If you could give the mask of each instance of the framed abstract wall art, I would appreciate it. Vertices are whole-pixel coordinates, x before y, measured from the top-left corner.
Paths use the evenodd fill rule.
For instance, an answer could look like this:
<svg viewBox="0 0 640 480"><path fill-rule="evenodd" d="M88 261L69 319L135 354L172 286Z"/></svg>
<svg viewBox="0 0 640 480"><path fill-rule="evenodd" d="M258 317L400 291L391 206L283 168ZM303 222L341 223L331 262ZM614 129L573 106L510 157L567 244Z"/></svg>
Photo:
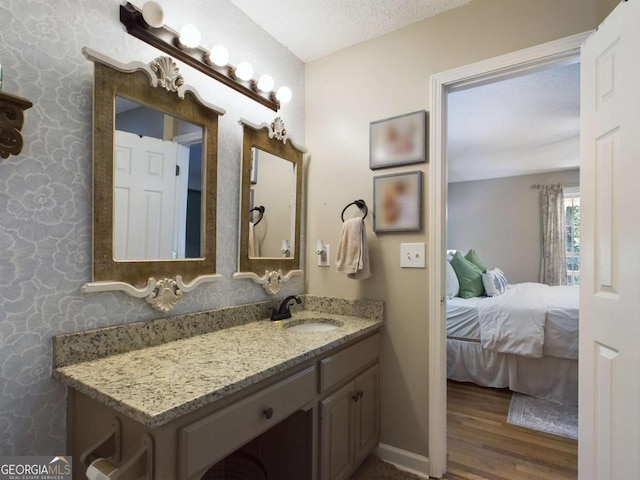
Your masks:
<svg viewBox="0 0 640 480"><path fill-rule="evenodd" d="M374 213L374 219L373 228L374 232L395 232L418 231L422 230L422 171L413 171L394 174L377 176L373 177Z"/></svg>
<svg viewBox="0 0 640 480"><path fill-rule="evenodd" d="M427 127L427 115L425 110L376 121L370 123L370 169L377 169L401 165L425 162L427 157L426 153L427 137L426 131Z"/></svg>

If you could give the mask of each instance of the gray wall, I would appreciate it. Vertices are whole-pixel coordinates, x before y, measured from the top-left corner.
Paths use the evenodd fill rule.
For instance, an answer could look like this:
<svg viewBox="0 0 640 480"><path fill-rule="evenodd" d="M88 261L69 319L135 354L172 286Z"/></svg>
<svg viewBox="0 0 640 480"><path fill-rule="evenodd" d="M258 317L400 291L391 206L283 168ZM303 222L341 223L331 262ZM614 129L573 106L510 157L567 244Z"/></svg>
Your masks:
<svg viewBox="0 0 640 480"><path fill-rule="evenodd" d="M452 183L448 185L447 222L447 248L459 250L465 253L473 247L488 267L497 267L504 271L510 283L537 282L539 273L541 240L541 223L539 197L539 190L530 188L532 184L555 184L559 183L579 185L579 170L566 171L486 180Z"/></svg>
<svg viewBox="0 0 640 480"><path fill-rule="evenodd" d="M51 379L51 337L56 334L145 320L160 316L144 300L134 299L119 292L82 295L80 286L91 280L92 90L93 66L80 52L84 45L122 62L140 61L149 62L163 53L128 35L119 20L120 0L3 0L0 4L0 55L6 92L29 98L35 105L26 112L23 153L0 161L0 455L51 455L65 453L65 387ZM187 84L197 89L205 100L228 111L220 120L218 186L218 271L226 280L203 286L187 294L172 314L180 314L263 300L268 296L253 282L230 280L237 264L239 179L242 128L237 121L242 117L256 124L273 120L275 113L191 68L178 63ZM295 98L279 112L294 139L304 145L304 64L239 11L227 0L162 0L168 25L177 31L184 23L195 23L202 31L204 47L222 42L231 52L231 64L246 59L253 63L257 75L270 72L278 85L289 85ZM299 276L283 290L282 295L303 291L303 280Z"/></svg>

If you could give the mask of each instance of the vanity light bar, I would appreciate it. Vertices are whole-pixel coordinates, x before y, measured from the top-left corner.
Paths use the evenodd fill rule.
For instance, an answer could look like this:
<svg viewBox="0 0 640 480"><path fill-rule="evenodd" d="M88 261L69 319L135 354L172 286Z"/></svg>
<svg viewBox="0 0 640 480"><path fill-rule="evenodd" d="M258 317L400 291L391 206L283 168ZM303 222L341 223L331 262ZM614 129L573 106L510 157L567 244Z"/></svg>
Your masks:
<svg viewBox="0 0 640 480"><path fill-rule="evenodd" d="M235 68L230 65L219 67L206 61L210 53L199 46L191 48L186 47L179 42L179 33L163 25L156 28L150 26L143 18L141 10L128 2L120 7L120 20L125 26L128 33L168 54L242 94L277 112L280 107L280 101L276 96L276 92L261 92L258 87L258 82L252 79L242 80L236 76Z"/></svg>

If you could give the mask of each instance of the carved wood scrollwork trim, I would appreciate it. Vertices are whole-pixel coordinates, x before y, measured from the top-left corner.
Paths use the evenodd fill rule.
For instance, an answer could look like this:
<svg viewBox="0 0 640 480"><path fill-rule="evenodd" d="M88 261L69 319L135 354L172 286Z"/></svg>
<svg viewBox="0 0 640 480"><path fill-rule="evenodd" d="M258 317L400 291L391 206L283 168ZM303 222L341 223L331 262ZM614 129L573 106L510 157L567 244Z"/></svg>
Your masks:
<svg viewBox="0 0 640 480"><path fill-rule="evenodd" d="M7 158L11 155L17 155L22 151L23 145L23 140L21 132L24 120L24 111L33 106L32 102L24 98L1 92L0 93L0 157Z"/></svg>
<svg viewBox="0 0 640 480"><path fill-rule="evenodd" d="M160 86L170 92L178 92L180 87L184 84L184 79L180 73L176 63L169 57L164 56L159 56L150 63L150 68L157 75L159 87Z"/></svg>
<svg viewBox="0 0 640 480"><path fill-rule="evenodd" d="M148 279L147 283L142 287L136 287L126 282L110 281L101 281L88 283L82 286L82 291L85 293L104 292L111 291L121 291L131 296L138 298L143 298L155 309L162 312L166 312L172 310L183 297L183 294L192 291L202 284L211 282L220 281L223 277L217 274L199 276L189 283L185 283L181 275L177 275L175 279L165 277L157 280L153 277Z"/></svg>
<svg viewBox="0 0 640 480"><path fill-rule="evenodd" d="M270 126L270 137L284 142L286 141L287 133L284 123L283 119L280 117L276 117Z"/></svg>
<svg viewBox="0 0 640 480"><path fill-rule="evenodd" d="M284 275L281 269L278 270L266 270L264 275L262 277L252 272L237 272L233 274L233 279L249 279L258 284L260 284L267 293L273 295L277 294L285 282L290 280L294 276L299 275L303 275L303 270L291 270Z"/></svg>
<svg viewBox="0 0 640 480"><path fill-rule="evenodd" d="M266 281L262 286L265 291L270 294L273 295L277 294L281 287L283 283L283 279L282 270L276 271L266 271L265 274Z"/></svg>
<svg viewBox="0 0 640 480"><path fill-rule="evenodd" d="M166 312L172 310L182 298L182 291L179 289L176 281L169 278L164 278L157 281L155 288L152 293L144 299L155 309L162 312Z"/></svg>

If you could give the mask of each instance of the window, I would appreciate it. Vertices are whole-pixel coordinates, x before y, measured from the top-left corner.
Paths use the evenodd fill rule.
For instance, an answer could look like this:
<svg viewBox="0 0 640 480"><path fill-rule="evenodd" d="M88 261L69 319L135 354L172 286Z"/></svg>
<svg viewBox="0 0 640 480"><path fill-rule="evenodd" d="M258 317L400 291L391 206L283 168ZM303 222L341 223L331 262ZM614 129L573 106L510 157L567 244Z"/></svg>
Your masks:
<svg viewBox="0 0 640 480"><path fill-rule="evenodd" d="M564 203L566 219L566 243L567 285L578 285L580 277L580 202L579 187L566 187L564 191Z"/></svg>

